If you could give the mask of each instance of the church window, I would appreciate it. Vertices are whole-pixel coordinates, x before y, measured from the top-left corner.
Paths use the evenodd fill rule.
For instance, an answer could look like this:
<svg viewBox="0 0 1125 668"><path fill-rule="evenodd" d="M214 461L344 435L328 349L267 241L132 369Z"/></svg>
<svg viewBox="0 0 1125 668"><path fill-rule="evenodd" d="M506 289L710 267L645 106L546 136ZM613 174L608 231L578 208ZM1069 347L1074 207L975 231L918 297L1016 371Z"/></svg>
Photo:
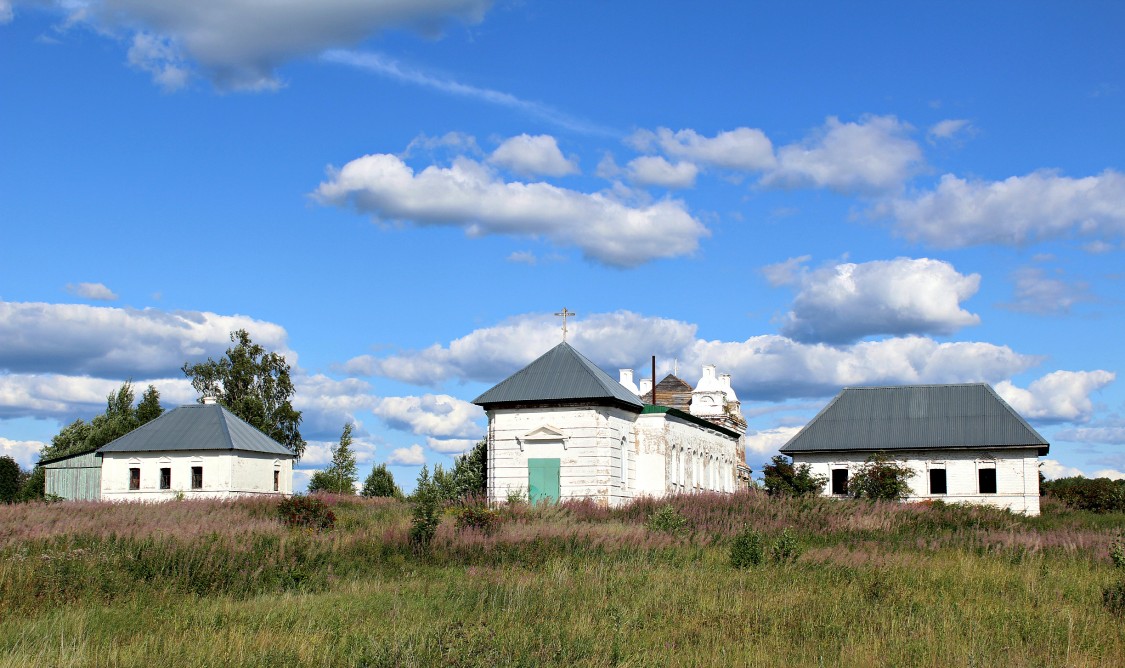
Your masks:
<svg viewBox="0 0 1125 668"><path fill-rule="evenodd" d="M844 468L839 468L831 470L831 486L833 495L847 495L848 469Z"/></svg>
<svg viewBox="0 0 1125 668"><path fill-rule="evenodd" d="M979 494L993 494L997 493L997 480L995 468L979 468L978 472Z"/></svg>
<svg viewBox="0 0 1125 668"><path fill-rule="evenodd" d="M943 495L947 493L947 486L946 469L934 469L929 470L930 495Z"/></svg>
<svg viewBox="0 0 1125 668"><path fill-rule="evenodd" d="M623 488L627 485L628 469L628 463L626 443L626 439L623 437L620 442L620 481Z"/></svg>
<svg viewBox="0 0 1125 668"><path fill-rule="evenodd" d="M171 488L171 468L160 468L160 483L159 488L163 490L167 490Z"/></svg>
<svg viewBox="0 0 1125 668"><path fill-rule="evenodd" d="M202 489L203 485L203 466L192 466L191 483L191 489Z"/></svg>
<svg viewBox="0 0 1125 668"><path fill-rule="evenodd" d="M280 471L275 470L273 473L273 491L279 491Z"/></svg>
<svg viewBox="0 0 1125 668"><path fill-rule="evenodd" d="M140 490L140 468L130 468L129 487L130 490Z"/></svg>

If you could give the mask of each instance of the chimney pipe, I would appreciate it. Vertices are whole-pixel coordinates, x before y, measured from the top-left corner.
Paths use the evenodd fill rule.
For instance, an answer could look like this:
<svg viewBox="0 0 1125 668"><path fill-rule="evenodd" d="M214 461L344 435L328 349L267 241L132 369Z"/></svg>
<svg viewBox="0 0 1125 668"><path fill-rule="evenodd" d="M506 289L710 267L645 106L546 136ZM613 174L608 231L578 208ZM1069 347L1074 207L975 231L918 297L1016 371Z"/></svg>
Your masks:
<svg viewBox="0 0 1125 668"><path fill-rule="evenodd" d="M651 359L652 377L653 386L652 387L652 405L657 406L657 397L656 388L657 384L656 375L656 358L654 354Z"/></svg>

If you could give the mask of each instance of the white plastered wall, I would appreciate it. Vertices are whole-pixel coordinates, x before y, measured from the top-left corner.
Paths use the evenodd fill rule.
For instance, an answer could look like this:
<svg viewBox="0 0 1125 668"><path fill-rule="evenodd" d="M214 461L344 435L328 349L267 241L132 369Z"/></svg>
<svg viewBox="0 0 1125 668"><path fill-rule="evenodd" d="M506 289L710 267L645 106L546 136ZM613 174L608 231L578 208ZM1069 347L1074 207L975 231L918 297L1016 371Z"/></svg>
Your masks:
<svg viewBox="0 0 1125 668"><path fill-rule="evenodd" d="M137 453L113 452L104 453L102 463L101 498L105 500L130 501L158 501L174 499L182 492L183 498L227 498L251 495L287 495L292 493L293 459L265 453L220 451L171 451L167 452L141 452ZM191 473L194 466L201 466L203 470L203 487L197 490L191 488ZM166 490L160 489L160 472L162 468L171 468L171 487ZM140 468L140 490L130 490L130 468ZM279 473L279 491L273 490L273 473L276 469Z"/></svg>
<svg viewBox="0 0 1125 668"><path fill-rule="evenodd" d="M732 492L735 488L737 439L663 413L651 413L638 416L635 426L638 466L637 494L652 496L698 491Z"/></svg>
<svg viewBox="0 0 1125 668"><path fill-rule="evenodd" d="M969 503L990 505L1029 515L1039 515L1039 498L1038 457L1036 448L1012 448L987 450L897 451L889 454L915 471L909 482L912 492L906 501L940 500L950 503ZM849 469L849 478L860 468L871 452L793 453L794 464L809 464L813 474L822 475L830 479L832 469L845 468ZM990 467L996 468L997 490L995 494L979 494L978 469ZM944 468L946 472L947 494L931 494L929 490L929 471L933 468ZM831 481L824 490L824 495L831 495Z"/></svg>

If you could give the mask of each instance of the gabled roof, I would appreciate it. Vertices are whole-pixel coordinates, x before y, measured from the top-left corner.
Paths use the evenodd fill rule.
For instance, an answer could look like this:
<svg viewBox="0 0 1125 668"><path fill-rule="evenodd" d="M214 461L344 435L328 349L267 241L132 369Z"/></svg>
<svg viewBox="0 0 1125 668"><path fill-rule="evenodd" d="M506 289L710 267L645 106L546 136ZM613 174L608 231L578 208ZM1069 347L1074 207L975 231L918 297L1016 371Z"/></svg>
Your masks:
<svg viewBox="0 0 1125 668"><path fill-rule="evenodd" d="M293 452L236 416L219 404L192 404L174 409L99 448L97 452L132 452L214 450L260 452L293 457Z"/></svg>
<svg viewBox="0 0 1125 668"><path fill-rule="evenodd" d="M642 402L633 394L567 343L563 342L551 349L522 369L474 399L473 403L486 408L564 402L585 401L593 404L612 405L638 412L643 408Z"/></svg>
<svg viewBox="0 0 1125 668"><path fill-rule="evenodd" d="M692 398L693 388L683 380L673 374L669 374L656 385L656 397L659 405L671 407L684 411L689 411ZM645 404L653 404L651 390L640 397Z"/></svg>
<svg viewBox="0 0 1125 668"><path fill-rule="evenodd" d="M967 384L845 388L800 431L779 450L783 453L838 451L882 451L957 448L1037 447L1039 455L1047 455L1049 443L986 384Z"/></svg>

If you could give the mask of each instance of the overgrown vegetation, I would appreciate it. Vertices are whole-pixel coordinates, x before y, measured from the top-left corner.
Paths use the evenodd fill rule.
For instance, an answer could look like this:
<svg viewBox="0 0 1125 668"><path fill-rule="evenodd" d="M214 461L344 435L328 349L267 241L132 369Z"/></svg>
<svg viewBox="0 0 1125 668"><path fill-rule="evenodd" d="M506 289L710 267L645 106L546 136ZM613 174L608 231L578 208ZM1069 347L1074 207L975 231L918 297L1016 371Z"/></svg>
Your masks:
<svg viewBox="0 0 1125 668"><path fill-rule="evenodd" d="M1072 508L1100 513L1111 512L1125 512L1125 480L1113 480L1106 478L1067 477L1041 482L1042 493L1065 503Z"/></svg>
<svg viewBox="0 0 1125 668"><path fill-rule="evenodd" d="M803 464L795 466L790 458L784 455L776 455L771 459L771 463L763 467L763 483L768 493L772 496L786 496L797 497L815 495L821 493L828 481L827 476L811 474L811 465Z"/></svg>
<svg viewBox="0 0 1125 668"><path fill-rule="evenodd" d="M909 479L913 474L912 469L904 463L894 459L883 453L874 453L868 457L847 483L847 491L849 496L860 499L891 501L905 499L910 493Z"/></svg>
<svg viewBox="0 0 1125 668"><path fill-rule="evenodd" d="M311 477L307 489L309 493L322 492L328 492L338 494L355 494L355 486L357 482L357 467L356 456L351 449L353 424L349 423L344 426L339 442L331 451L332 456L331 463L325 470L315 472Z"/></svg>
<svg viewBox="0 0 1125 668"><path fill-rule="evenodd" d="M1042 518L1026 518L989 508L781 497L751 491L734 495L702 494L636 502L614 509L583 501L544 506L519 504L488 510L500 519L487 531L462 511L473 504L440 505L426 550L411 539L415 504L394 499L328 495L314 497L336 516L333 530L317 531L283 522L276 500L187 501L162 504L38 503L0 506L0 666L47 665L429 665L1016 665L1121 665L1125 662L1124 577L1111 558L1125 515L1074 510L1047 497ZM736 569L731 554L741 535L757 536L756 564ZM651 517L674 512L686 521L679 533L649 529Z"/></svg>

